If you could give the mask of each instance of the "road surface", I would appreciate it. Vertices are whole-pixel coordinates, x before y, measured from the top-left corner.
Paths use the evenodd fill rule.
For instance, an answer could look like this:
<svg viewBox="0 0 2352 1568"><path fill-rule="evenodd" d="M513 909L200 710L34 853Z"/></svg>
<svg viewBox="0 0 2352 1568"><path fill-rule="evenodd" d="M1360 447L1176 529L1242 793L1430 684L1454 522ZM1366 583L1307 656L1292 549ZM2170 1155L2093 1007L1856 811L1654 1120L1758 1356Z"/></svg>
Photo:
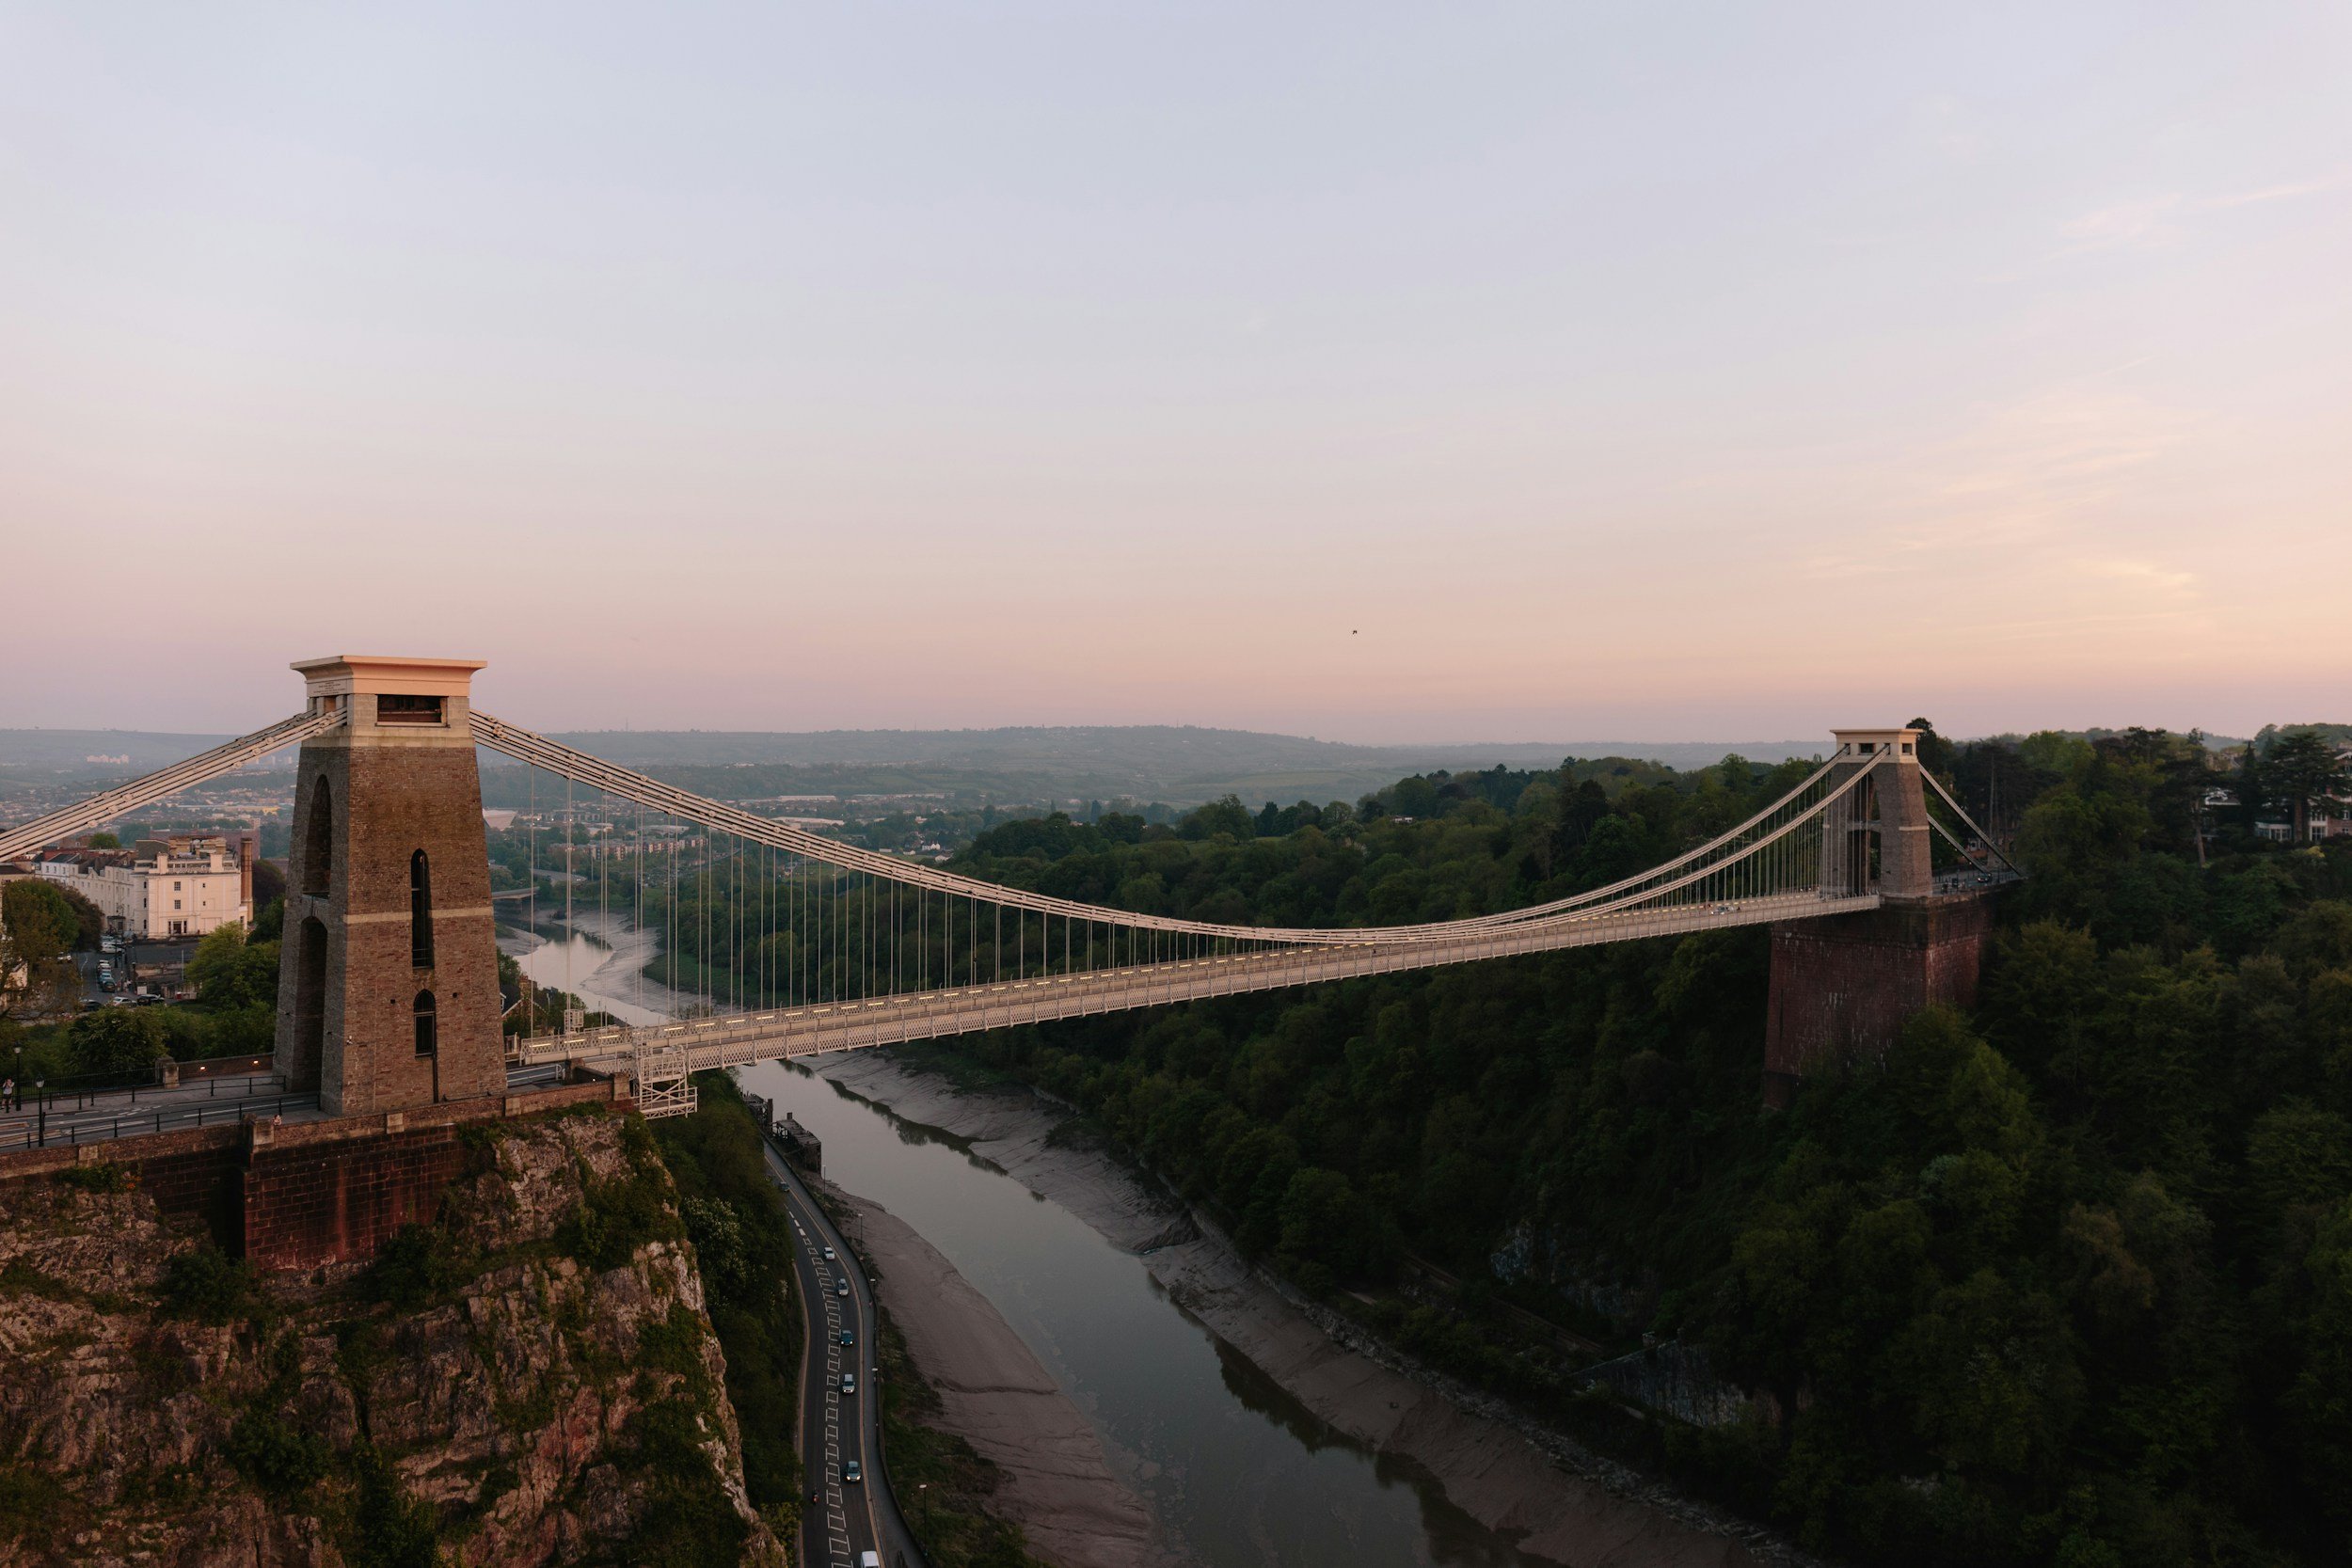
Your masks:
<svg viewBox="0 0 2352 1568"><path fill-rule="evenodd" d="M803 1504L803 1562L814 1568L856 1568L862 1552L876 1551L887 1568L921 1568L924 1560L879 1472L879 1406L873 1386L876 1323L872 1290L834 1226L776 1150L763 1146L771 1175L782 1190L795 1231L794 1268L809 1328L803 1377L802 1449L806 1490L816 1492L816 1502ZM845 1477L851 1461L861 1468L862 1480L850 1482ZM855 1376L855 1393L841 1392L843 1374ZM854 1335L853 1347L839 1343L845 1328Z"/></svg>

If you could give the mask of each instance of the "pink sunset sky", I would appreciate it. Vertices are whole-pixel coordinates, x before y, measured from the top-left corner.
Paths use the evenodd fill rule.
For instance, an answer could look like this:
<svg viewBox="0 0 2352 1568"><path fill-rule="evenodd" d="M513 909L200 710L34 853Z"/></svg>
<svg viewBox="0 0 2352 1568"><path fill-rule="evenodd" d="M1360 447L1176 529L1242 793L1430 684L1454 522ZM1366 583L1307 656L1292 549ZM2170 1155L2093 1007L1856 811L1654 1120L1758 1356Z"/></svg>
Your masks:
<svg viewBox="0 0 2352 1568"><path fill-rule="evenodd" d="M1361 739L1793 738L1927 713L1950 734L2136 722L2225 731L2352 713L2352 10L2343 6L1161 6L1011 3L845 7L405 6L361 17L309 7L12 5L0 33L0 725L246 730L299 705L289 660L342 651L482 657L481 705L537 728L848 728L1176 721Z"/></svg>

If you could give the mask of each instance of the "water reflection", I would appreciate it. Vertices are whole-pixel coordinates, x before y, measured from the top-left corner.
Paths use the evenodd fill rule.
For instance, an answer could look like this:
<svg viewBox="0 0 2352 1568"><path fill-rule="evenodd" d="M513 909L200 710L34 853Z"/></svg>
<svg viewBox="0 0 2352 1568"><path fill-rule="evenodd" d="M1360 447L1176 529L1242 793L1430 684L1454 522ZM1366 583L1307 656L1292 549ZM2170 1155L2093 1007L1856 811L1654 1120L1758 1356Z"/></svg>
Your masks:
<svg viewBox="0 0 2352 1568"><path fill-rule="evenodd" d="M952 1133L897 1116L803 1069L770 1064L745 1070L747 1087L775 1098L822 1139L829 1177L882 1204L919 1231L992 1303L1097 1429L1112 1465L1136 1487L1175 1549L1211 1568L1270 1564L1304 1568L1547 1568L1452 1506L1419 1468L1375 1454L1323 1421L1172 1301L1135 1257L1114 1247L1073 1214L1020 1183Z"/></svg>

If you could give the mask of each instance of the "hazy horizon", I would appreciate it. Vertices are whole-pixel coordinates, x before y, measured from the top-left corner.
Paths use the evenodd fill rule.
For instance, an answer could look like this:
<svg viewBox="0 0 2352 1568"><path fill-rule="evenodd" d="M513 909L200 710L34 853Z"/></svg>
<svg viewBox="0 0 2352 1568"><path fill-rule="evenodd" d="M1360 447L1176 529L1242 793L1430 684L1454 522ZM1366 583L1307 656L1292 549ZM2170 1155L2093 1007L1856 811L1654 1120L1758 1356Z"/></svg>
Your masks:
<svg viewBox="0 0 2352 1568"><path fill-rule="evenodd" d="M2340 711L2352 653L2346 454L2352 354L2352 11L2321 6L1815 7L1096 8L1022 2L974 10L414 7L385 14L19 5L1 23L0 418L1 724L242 732L299 705L288 661L347 650L485 657L479 705L533 728L859 729L1187 722L1394 745L1425 735L1806 736L1926 714L1952 735L2140 723L2247 735L2282 714Z"/></svg>

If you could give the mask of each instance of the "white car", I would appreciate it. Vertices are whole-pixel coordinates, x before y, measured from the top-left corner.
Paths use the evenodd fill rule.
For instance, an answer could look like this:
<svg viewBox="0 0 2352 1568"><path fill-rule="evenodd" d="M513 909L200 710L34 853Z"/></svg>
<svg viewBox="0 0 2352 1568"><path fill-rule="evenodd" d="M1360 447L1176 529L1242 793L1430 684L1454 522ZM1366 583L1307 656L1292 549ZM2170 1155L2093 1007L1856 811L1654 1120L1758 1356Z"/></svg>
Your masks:
<svg viewBox="0 0 2352 1568"><path fill-rule="evenodd" d="M856 1382L854 1374L849 1373L843 1373L840 1380L840 1392L846 1395L853 1395L856 1391Z"/></svg>
<svg viewBox="0 0 2352 1568"><path fill-rule="evenodd" d="M845 1277L836 1282L835 1293L841 1297L848 1297L850 1293L850 1285Z"/></svg>
<svg viewBox="0 0 2352 1568"><path fill-rule="evenodd" d="M821 1258L828 1262L835 1260L835 1253L829 1245L821 1248Z"/></svg>

